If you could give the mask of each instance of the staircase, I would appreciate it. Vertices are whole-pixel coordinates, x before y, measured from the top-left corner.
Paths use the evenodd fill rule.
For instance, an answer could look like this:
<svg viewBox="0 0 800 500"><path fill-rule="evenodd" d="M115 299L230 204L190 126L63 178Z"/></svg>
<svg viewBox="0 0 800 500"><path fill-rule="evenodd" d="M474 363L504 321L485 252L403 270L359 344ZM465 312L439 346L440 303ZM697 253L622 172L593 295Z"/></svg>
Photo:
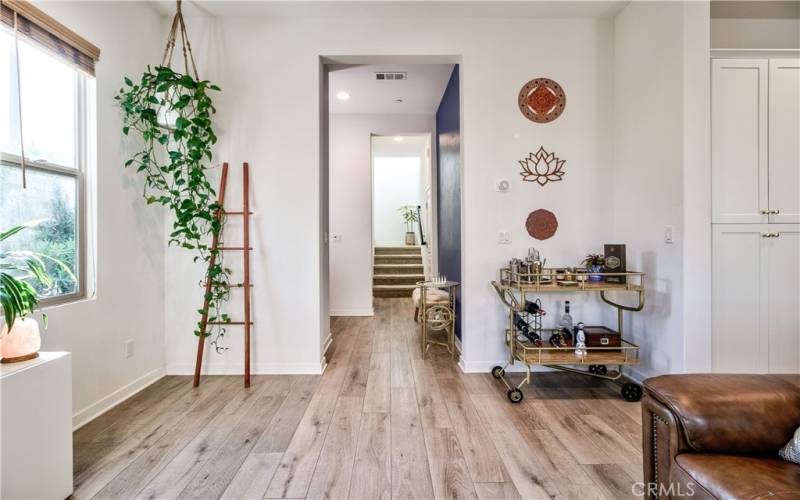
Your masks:
<svg viewBox="0 0 800 500"><path fill-rule="evenodd" d="M373 297L410 297L418 281L424 280L424 271L421 250L419 246L404 246L400 247L375 247L373 281Z"/></svg>

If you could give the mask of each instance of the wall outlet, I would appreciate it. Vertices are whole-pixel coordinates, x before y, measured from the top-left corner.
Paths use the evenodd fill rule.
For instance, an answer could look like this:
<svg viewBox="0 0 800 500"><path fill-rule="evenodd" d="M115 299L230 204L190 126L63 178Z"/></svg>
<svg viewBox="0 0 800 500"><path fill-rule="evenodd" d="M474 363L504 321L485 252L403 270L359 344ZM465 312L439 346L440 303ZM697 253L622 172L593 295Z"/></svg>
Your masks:
<svg viewBox="0 0 800 500"><path fill-rule="evenodd" d="M511 242L511 232L509 231L500 231L498 234L498 244L510 244Z"/></svg>
<svg viewBox="0 0 800 500"><path fill-rule="evenodd" d="M133 357L134 353L134 351L135 343L133 339L130 339L124 342L124 356L125 358L129 358Z"/></svg>
<svg viewBox="0 0 800 500"><path fill-rule="evenodd" d="M670 244L674 243L674 226L668 225L669 226L665 226L664 233L664 239L665 243Z"/></svg>

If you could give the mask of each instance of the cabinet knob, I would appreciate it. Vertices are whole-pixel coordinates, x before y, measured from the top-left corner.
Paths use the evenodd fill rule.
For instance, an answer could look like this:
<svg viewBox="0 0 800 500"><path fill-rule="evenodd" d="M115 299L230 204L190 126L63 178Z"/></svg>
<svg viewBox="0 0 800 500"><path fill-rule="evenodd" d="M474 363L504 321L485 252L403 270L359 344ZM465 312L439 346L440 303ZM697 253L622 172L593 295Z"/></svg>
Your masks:
<svg viewBox="0 0 800 500"><path fill-rule="evenodd" d="M774 210L770 210L769 213L773 215L777 215L780 214L780 210L776 210L778 209Z"/></svg>
<svg viewBox="0 0 800 500"><path fill-rule="evenodd" d="M772 211L765 209L763 209L760 211L762 215L769 215L771 212Z"/></svg>

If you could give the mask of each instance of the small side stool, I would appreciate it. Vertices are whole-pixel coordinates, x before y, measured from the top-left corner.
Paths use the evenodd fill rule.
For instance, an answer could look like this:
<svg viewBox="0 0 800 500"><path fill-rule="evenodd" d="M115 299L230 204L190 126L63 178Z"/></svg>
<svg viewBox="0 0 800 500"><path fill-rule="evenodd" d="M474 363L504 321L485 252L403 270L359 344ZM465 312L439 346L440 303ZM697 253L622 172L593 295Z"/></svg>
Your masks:
<svg viewBox="0 0 800 500"><path fill-rule="evenodd" d="M447 348L452 358L456 357L455 344L455 322L456 318L455 307L455 292L459 282L449 281L442 282L418 282L417 285L420 297L418 310L421 314L422 340L422 357L424 358L430 345L441 345ZM429 331L437 331L444 332L446 336L446 341L434 340L429 335ZM438 302L432 302L431 297L438 296Z"/></svg>
<svg viewBox="0 0 800 500"><path fill-rule="evenodd" d="M439 289L433 288L426 291L426 302L428 305L435 304L449 303L449 295L447 291ZM421 300L421 287L416 287L412 293L412 300L415 307L414 318L415 323L419 320L419 316Z"/></svg>

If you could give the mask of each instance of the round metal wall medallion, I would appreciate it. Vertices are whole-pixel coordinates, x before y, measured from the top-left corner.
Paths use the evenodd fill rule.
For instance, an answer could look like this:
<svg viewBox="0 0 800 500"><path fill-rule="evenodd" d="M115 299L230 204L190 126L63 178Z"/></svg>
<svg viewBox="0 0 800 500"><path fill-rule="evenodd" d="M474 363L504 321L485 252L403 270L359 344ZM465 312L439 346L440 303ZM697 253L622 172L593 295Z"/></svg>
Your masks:
<svg viewBox="0 0 800 500"><path fill-rule="evenodd" d="M544 78L536 78L526 83L520 91L518 98L518 104L521 112L530 120L539 123L545 123L550 122L558 118L564 110L566 102L566 96L564 91L558 83L550 79Z"/></svg>
<svg viewBox="0 0 800 500"><path fill-rule="evenodd" d="M526 228L530 236L539 240L544 240L553 236L558 228L558 222L555 215L550 211L543 209L538 209L529 214L526 221Z"/></svg>

